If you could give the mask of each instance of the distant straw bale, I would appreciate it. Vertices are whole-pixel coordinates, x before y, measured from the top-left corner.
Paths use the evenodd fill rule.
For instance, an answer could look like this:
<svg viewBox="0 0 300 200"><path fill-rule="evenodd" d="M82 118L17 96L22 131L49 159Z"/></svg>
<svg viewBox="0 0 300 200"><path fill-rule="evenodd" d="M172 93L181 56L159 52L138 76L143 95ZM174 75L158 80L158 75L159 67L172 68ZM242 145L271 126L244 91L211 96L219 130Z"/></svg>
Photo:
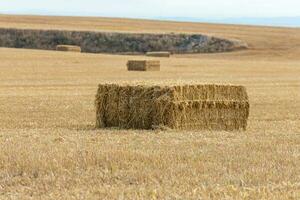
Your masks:
<svg viewBox="0 0 300 200"><path fill-rule="evenodd" d="M170 55L170 52L164 51L161 51L157 52L148 52L147 51L146 56L153 57L170 57L171 53Z"/></svg>
<svg viewBox="0 0 300 200"><path fill-rule="evenodd" d="M221 85L182 84L169 85L154 84L123 84L100 84L98 90L95 103L96 107L96 128L117 127L128 129L150 129L163 127L172 129L183 130L222 130L227 131L242 130L246 130L249 113L249 102L245 87L241 86Z"/></svg>
<svg viewBox="0 0 300 200"><path fill-rule="evenodd" d="M72 45L57 45L56 48L57 51L66 51L77 52L81 52L81 47Z"/></svg>
<svg viewBox="0 0 300 200"><path fill-rule="evenodd" d="M128 71L160 71L160 61L148 60L131 60L127 62L127 67Z"/></svg>

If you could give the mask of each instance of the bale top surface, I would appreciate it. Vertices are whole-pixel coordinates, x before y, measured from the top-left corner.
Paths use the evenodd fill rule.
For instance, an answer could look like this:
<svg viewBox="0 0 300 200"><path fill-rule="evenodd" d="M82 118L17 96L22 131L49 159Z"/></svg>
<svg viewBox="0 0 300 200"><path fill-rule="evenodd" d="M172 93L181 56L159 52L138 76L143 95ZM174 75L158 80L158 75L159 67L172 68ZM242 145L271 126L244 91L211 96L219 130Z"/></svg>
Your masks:
<svg viewBox="0 0 300 200"><path fill-rule="evenodd" d="M148 87L166 87L185 86L206 85L226 86L243 87L242 85L232 84L221 84L223 83L217 84L213 84L196 81L176 80L163 80L165 81L158 80L160 81L150 80L139 81L135 80L137 81L119 81L115 82L107 81L97 85L113 85L126 86L130 86L135 87L133 86Z"/></svg>
<svg viewBox="0 0 300 200"><path fill-rule="evenodd" d="M147 51L146 56L159 57L170 57L171 53L167 51L158 51L154 52L148 52Z"/></svg>
<svg viewBox="0 0 300 200"><path fill-rule="evenodd" d="M176 100L198 100L202 99L207 100L225 100L233 101L231 100L240 101L248 101L248 97L246 89L244 86L237 85L209 84L205 84L197 82L190 82L170 81L158 82L146 81L144 82L127 82L109 83L99 84L99 88L104 87L110 90L114 88L122 88L126 90L130 88L131 90L140 91L145 96L144 92L149 93L154 93L158 92L159 95L163 91L167 93L174 93Z"/></svg>

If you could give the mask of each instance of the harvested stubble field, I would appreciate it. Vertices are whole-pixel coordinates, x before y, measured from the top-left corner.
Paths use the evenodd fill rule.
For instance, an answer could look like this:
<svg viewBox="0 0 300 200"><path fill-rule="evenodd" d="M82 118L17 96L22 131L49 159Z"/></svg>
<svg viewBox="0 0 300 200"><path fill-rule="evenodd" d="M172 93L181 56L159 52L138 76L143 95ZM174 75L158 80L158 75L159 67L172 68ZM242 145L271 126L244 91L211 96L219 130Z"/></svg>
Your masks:
<svg viewBox="0 0 300 200"><path fill-rule="evenodd" d="M126 68L127 60L143 58L139 56L121 56L89 54L80 54L64 52L12 49L0 48L0 199L127 199L300 199L300 44L300 30L275 28L194 24L184 24L144 21L139 21L111 19L81 18L47 18L50 25L52 20L61 28L71 28L75 26L83 29L97 25L106 29L137 31L136 26L142 27L142 31L155 31L153 27L163 30L189 32L192 26L194 32L210 32L245 40L252 46L250 50L231 53L194 55L176 55L169 58L161 58L161 72L128 72ZM98 84L105 81L149 80L156 81L176 79L221 84L234 84L247 86L251 107L247 132L218 132L151 131L121 130L113 129L95 130L95 113L94 102ZM0 16L0 26L43 28L38 22L40 17L14 17Z"/></svg>

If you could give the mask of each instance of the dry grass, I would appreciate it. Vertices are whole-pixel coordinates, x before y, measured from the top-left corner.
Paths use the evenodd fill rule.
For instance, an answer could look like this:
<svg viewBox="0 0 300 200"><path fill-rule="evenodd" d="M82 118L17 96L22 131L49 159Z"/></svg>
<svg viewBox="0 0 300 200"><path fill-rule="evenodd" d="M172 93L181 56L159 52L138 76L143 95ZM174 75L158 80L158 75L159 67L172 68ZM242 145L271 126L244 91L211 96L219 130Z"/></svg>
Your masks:
<svg viewBox="0 0 300 200"><path fill-rule="evenodd" d="M299 196L300 116L298 111L300 107L299 82L300 62L296 60L266 61L231 59L232 54L212 59L211 55L191 58L174 58L163 60L162 71L150 73L127 72L124 66L127 60L136 57L83 54L74 54L55 52L6 49L0 49L1 60L0 127L1 127L0 142L2 149L0 153L0 182L1 198L40 197L44 199L58 197L63 198L94 198L100 196L107 199L116 198L188 198L195 199L209 196L216 199L228 197L240 199L262 198L271 199L295 199ZM94 98L99 82L121 80L164 80L173 78L188 80L195 80L210 83L228 83L245 85L248 90L251 107L248 130L244 132L177 132L105 130L94 130L95 121Z"/></svg>
<svg viewBox="0 0 300 200"><path fill-rule="evenodd" d="M227 199L300 199L300 87L299 30L246 27L186 24L182 27L200 31L204 29L238 36L251 42L253 50L233 53L209 55L185 55L168 58L161 58L162 67L160 72L145 73L129 72L125 67L127 60L142 58L133 56L118 56L87 54L75 54L51 51L0 49L0 199L150 199ZM95 118L94 99L99 83L108 81L151 80L169 80L167 79L193 80L205 83L245 85L247 89L251 106L248 128L246 132L141 131L108 129L104 130L94 130ZM150 22L132 25L131 21L121 20L125 24L121 28L143 26L145 31L152 29L154 24L172 31L180 26ZM76 22L73 26L85 28L83 21L68 18L56 21L58 25L63 22L61 26L72 27L71 21ZM106 27L105 20L91 19L91 23ZM36 19L18 18L32 24L38 24ZM4 22L8 25L20 23L12 17L10 23ZM110 21L107 26L113 27L114 23Z"/></svg>

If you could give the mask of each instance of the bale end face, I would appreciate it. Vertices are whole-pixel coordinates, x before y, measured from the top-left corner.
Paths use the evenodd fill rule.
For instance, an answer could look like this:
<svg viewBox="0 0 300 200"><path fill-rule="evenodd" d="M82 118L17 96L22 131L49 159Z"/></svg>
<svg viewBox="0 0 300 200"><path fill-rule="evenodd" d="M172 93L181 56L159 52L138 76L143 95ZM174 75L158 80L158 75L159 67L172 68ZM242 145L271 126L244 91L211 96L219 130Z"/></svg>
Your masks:
<svg viewBox="0 0 300 200"><path fill-rule="evenodd" d="M64 51L77 52L81 52L81 47L72 45L57 45L56 48L57 51Z"/></svg>
<svg viewBox="0 0 300 200"><path fill-rule="evenodd" d="M127 62L127 67L128 71L160 71L160 61L146 60L131 60Z"/></svg>
<svg viewBox="0 0 300 200"><path fill-rule="evenodd" d="M113 127L117 127L129 129L152 129L156 127L166 127L171 129L184 130L221 130L225 131L246 130L249 113L249 102L246 89L242 86L206 85L181 85L175 86L145 85L128 85L104 84L99 86L98 92L96 96L96 128Z"/></svg>
<svg viewBox="0 0 300 200"><path fill-rule="evenodd" d="M146 56L153 57L170 57L171 53L170 52L166 52L162 51L160 52L148 52L147 51Z"/></svg>

